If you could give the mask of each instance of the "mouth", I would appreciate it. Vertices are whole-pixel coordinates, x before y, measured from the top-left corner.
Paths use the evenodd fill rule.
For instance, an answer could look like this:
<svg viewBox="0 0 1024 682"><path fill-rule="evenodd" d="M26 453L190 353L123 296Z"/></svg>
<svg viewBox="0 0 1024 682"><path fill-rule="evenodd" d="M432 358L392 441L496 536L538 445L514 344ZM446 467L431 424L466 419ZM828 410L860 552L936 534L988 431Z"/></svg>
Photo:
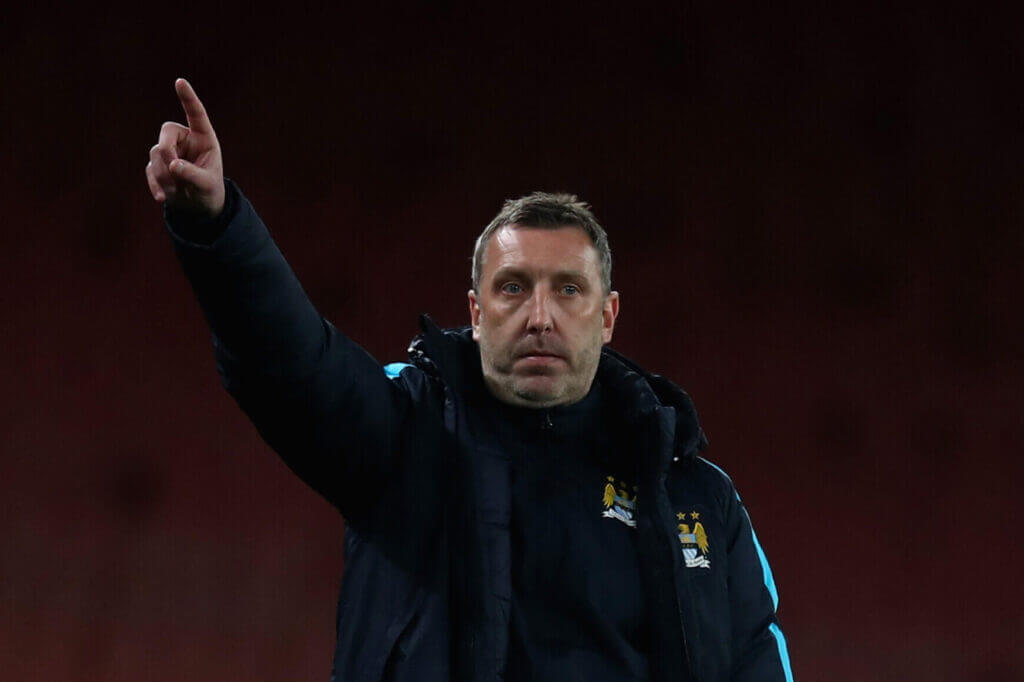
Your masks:
<svg viewBox="0 0 1024 682"><path fill-rule="evenodd" d="M539 350L529 350L522 352L517 355L518 358L563 358L560 354L550 351L537 349Z"/></svg>
<svg viewBox="0 0 1024 682"><path fill-rule="evenodd" d="M560 355L549 351L541 350L533 350L518 354L515 361L532 366L544 366L553 365L565 359Z"/></svg>

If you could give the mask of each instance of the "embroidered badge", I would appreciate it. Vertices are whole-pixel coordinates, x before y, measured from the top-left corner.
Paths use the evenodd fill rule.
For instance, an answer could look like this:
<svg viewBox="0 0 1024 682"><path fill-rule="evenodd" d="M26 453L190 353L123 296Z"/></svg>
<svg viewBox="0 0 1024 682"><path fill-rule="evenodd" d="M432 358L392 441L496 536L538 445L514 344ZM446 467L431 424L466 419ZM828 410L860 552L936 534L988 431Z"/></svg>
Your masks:
<svg viewBox="0 0 1024 682"><path fill-rule="evenodd" d="M604 490L603 501L605 510L601 515L606 518L614 518L632 528L636 528L635 509L637 486L632 486L633 496L629 495L629 487L624 481L616 481L615 477L609 476Z"/></svg>
<svg viewBox="0 0 1024 682"><path fill-rule="evenodd" d="M709 542L705 528L699 520L700 514L694 510L688 514L681 512L677 514L677 518L680 522L677 527L679 531L678 535L685 563L688 568L710 568L709 551ZM691 529L691 524L684 522L688 517L693 523Z"/></svg>

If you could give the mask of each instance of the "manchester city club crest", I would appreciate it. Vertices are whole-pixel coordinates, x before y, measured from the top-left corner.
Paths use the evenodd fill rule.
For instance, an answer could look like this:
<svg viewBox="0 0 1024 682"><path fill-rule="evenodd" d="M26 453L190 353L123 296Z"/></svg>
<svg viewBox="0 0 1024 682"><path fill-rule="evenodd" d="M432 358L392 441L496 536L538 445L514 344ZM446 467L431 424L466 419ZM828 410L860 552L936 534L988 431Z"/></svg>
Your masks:
<svg viewBox="0 0 1024 682"><path fill-rule="evenodd" d="M701 514L692 510L689 514L681 512L677 513L678 527L678 536L681 546L685 564L689 568L710 568L709 551L709 540L705 528L699 520ZM688 518L691 523L686 523Z"/></svg>
<svg viewBox="0 0 1024 682"><path fill-rule="evenodd" d="M603 501L605 509L601 516L608 518L614 518L632 528L636 528L635 511L637 486L632 487L632 497L630 493L630 488L624 481L617 481L614 477L609 476L604 490Z"/></svg>

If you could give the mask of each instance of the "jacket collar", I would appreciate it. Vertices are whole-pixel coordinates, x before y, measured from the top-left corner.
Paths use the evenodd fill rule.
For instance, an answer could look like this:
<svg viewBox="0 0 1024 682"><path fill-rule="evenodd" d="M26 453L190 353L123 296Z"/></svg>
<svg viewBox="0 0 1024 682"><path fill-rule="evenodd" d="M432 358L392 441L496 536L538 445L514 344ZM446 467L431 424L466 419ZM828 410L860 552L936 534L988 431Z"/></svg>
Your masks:
<svg viewBox="0 0 1024 682"><path fill-rule="evenodd" d="M634 421L646 414L667 406L674 408L676 414L674 453L674 464L686 464L708 447L708 440L700 424L694 403L686 392L663 376L645 371L627 357L605 346L602 351L598 369L598 377L610 398L618 403L618 408L627 420ZM419 320L422 332L414 338L408 349L410 360L418 367L429 374L437 377L459 394L467 396L483 388L478 347L472 338L470 326L442 330L428 315L422 314Z"/></svg>

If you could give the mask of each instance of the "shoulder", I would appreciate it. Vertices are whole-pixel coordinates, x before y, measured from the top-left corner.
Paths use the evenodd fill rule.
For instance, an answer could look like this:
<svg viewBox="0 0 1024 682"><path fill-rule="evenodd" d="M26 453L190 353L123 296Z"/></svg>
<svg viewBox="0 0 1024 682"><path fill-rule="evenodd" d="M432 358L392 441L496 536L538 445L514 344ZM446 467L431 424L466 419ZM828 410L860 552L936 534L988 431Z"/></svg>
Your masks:
<svg viewBox="0 0 1024 682"><path fill-rule="evenodd" d="M413 403L435 402L441 395L441 388L436 377L413 364L406 362L392 362L382 366L382 372L396 389L409 395Z"/></svg>
<svg viewBox="0 0 1024 682"><path fill-rule="evenodd" d="M739 497L731 476L715 463L702 456L698 456L693 459L692 468L697 476L723 500L730 500L734 497L738 499Z"/></svg>
<svg viewBox="0 0 1024 682"><path fill-rule="evenodd" d="M696 456L679 466L675 466L671 469L668 481L670 496L676 500L700 502L715 509L724 516L739 497L731 477L720 467L704 457Z"/></svg>

